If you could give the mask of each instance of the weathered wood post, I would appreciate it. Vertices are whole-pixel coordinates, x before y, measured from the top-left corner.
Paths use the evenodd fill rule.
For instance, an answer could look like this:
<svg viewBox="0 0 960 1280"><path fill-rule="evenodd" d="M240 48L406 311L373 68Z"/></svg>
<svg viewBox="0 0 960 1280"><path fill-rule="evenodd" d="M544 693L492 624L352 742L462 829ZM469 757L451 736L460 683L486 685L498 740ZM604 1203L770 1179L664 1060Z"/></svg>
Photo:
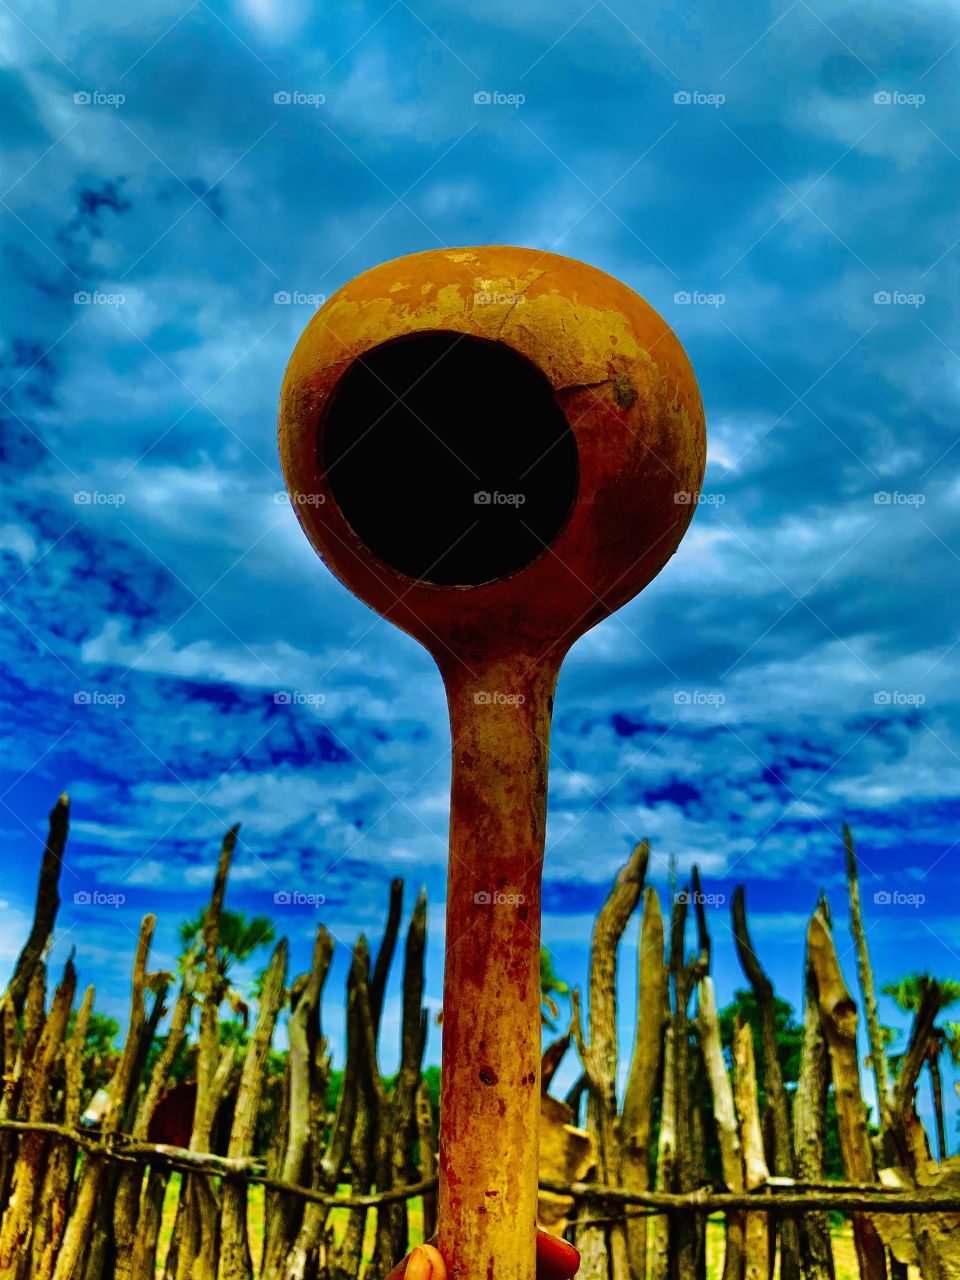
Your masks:
<svg viewBox="0 0 960 1280"><path fill-rule="evenodd" d="M496 246L424 252L381 265L345 285L313 317L295 349L284 379L280 412L280 452L287 486L304 531L329 568L361 599L420 641L436 659L447 691L453 746L444 1013L439 1209L440 1246L453 1280L533 1280L539 1100L539 920L550 722L559 665L575 639L642 590L675 552L695 509L705 462L704 420L696 380L678 340L660 316L623 284L589 266L550 253Z"/></svg>

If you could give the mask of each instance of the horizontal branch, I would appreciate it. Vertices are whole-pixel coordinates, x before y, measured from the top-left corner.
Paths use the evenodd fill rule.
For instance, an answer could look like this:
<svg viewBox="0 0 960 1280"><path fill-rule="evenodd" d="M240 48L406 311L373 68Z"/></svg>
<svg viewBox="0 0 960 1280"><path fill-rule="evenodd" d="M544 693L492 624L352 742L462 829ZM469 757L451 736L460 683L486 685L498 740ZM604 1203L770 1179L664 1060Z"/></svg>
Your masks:
<svg viewBox="0 0 960 1280"><path fill-rule="evenodd" d="M910 1193L873 1187L870 1191L771 1192L771 1188L762 1187L748 1193L715 1193L709 1186L683 1194L651 1191L633 1193L596 1184L574 1183L569 1185L542 1181L539 1189L589 1202L613 1205L639 1205L659 1209L663 1212L691 1212L707 1214L717 1211L742 1211L779 1213L785 1210L801 1211L820 1209L831 1209L843 1212L874 1211L886 1214L928 1212L960 1212L960 1195Z"/></svg>
<svg viewBox="0 0 960 1280"><path fill-rule="evenodd" d="M286 1183L260 1175L253 1175L247 1180L264 1185L267 1189L296 1196L325 1206L351 1209L365 1209L408 1199L435 1191L438 1186L438 1178L434 1177L379 1193L374 1193L349 1197L343 1197L308 1189L298 1185Z"/></svg>
<svg viewBox="0 0 960 1280"><path fill-rule="evenodd" d="M831 1209L843 1212L875 1211L890 1214L933 1212L960 1213L960 1196L838 1184L830 1190L829 1184L769 1184L749 1193L716 1193L708 1186L683 1194L652 1191L630 1192L597 1184L541 1181L539 1189L589 1203L640 1207L667 1212L711 1213L748 1210L758 1213ZM265 1161L252 1157L231 1158L169 1145L131 1142L118 1133L106 1144L98 1136L58 1124L38 1121L0 1120L0 1130L45 1133L71 1141L91 1156L131 1164L163 1166L214 1177L229 1177L263 1185L273 1191L330 1207L363 1209L400 1201L437 1190L438 1178L434 1177L374 1194L343 1197L270 1178L264 1171Z"/></svg>
<svg viewBox="0 0 960 1280"><path fill-rule="evenodd" d="M38 1132L67 1139L93 1157L129 1164L148 1165L152 1164L213 1177L228 1177L262 1185L270 1190L327 1206L362 1209L407 1199L436 1190L439 1180L435 1177L379 1193L352 1197L338 1196L269 1177L265 1172L266 1162L255 1157L225 1157L211 1153L193 1152L185 1148L163 1144L153 1144L127 1141L123 1134L114 1135L109 1144L103 1143L97 1135L54 1123L11 1120L0 1120L0 1129L23 1133Z"/></svg>
<svg viewBox="0 0 960 1280"><path fill-rule="evenodd" d="M80 1130L52 1122L0 1119L0 1129L22 1133L34 1132L52 1135L70 1141L90 1155L102 1159L143 1165L157 1163L215 1176L255 1176L264 1166L264 1162L253 1157L230 1158L211 1153L193 1152L186 1148L164 1144L154 1144L130 1141L123 1133L114 1133L106 1143L97 1132Z"/></svg>

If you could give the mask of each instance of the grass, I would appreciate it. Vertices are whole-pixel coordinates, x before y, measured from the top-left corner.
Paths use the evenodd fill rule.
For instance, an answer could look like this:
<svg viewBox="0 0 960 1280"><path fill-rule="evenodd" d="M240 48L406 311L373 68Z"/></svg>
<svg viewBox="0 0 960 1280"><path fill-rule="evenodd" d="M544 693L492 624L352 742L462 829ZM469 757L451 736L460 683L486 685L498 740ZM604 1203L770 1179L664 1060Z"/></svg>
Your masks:
<svg viewBox="0 0 960 1280"><path fill-rule="evenodd" d="M832 1240L837 1280L860 1280L851 1226L848 1221L832 1229ZM157 1259L157 1278L162 1277L163 1265L169 1247L180 1189L180 1175L173 1174L168 1183L164 1205ZM262 1248L264 1220L264 1192L262 1187L255 1185L250 1188L248 1203L248 1221L250 1245L255 1273L259 1267ZM724 1231L722 1215L709 1218L707 1225L707 1280L721 1280L724 1250ZM417 1197L409 1201L410 1246L423 1240L421 1199ZM339 1243L343 1238L349 1211L334 1208L331 1215L335 1241ZM367 1219L364 1253L364 1262L371 1258L374 1244L375 1216L371 1210ZM910 1267L910 1280L919 1280L919 1272ZM349 1194L349 1186L340 1186L340 1194Z"/></svg>
<svg viewBox="0 0 960 1280"><path fill-rule="evenodd" d="M181 1174L173 1173L168 1182L164 1200L156 1263L156 1278L161 1280L173 1230L181 1184ZM248 1189L248 1235L255 1274L259 1269L262 1253L264 1224L264 1188L255 1184ZM409 1202L409 1230L411 1247L423 1241L422 1200L417 1196ZM337 1245L342 1241L349 1215L346 1209L334 1209L329 1216ZM364 1246L364 1262L370 1261L373 1252L376 1215L371 1211L367 1218ZM345 1196L350 1194L350 1185L340 1185L337 1192Z"/></svg>

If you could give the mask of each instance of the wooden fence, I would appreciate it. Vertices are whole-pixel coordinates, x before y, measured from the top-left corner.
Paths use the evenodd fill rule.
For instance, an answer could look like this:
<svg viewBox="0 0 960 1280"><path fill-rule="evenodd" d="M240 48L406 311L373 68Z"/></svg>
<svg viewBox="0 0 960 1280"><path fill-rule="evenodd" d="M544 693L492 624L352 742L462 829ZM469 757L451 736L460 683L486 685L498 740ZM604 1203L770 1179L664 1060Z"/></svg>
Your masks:
<svg viewBox="0 0 960 1280"><path fill-rule="evenodd" d="M93 1102L94 1067L85 1051L95 1000L89 987L78 1003L73 956L48 1002L46 958L57 914L59 876L67 837L68 805L63 796L51 813L33 925L0 1006L4 1090L0 1104L0 1280L356 1280L381 1280L409 1247L413 1199L426 1237L435 1226L436 1131L421 1067L428 1032L423 996L427 904L421 893L407 923L402 980L401 1056L397 1076L385 1085L377 1053L384 994L403 919L403 882L392 884L385 930L373 964L365 938L355 944L347 984L346 1054L336 1110L326 1114L331 1060L319 1018L334 942L320 925L309 971L289 981L285 939L277 943L260 985L255 1018L243 1038L222 1034L221 1009L231 994L217 936L237 831L224 840L197 952L178 976L148 968L154 917L141 924L134 966L128 1034ZM764 1109L761 1115L753 1034L741 1019L725 1055L710 971L711 942L699 874L673 898L668 925L646 876L647 845L637 846L595 921L586 1028L575 992L570 1032L545 1050L540 1202L544 1220L573 1239L582 1253L584 1280L702 1280L706 1273L705 1218L724 1214L724 1280L768 1280L776 1256L781 1280L835 1280L828 1211L851 1214L861 1280L902 1280L911 1262L926 1280L960 1277L960 1168L933 1160L913 1102L936 1014L933 998L921 1004L896 1080L887 1080L859 899L855 852L848 834L846 856L855 948L881 1102L879 1135L871 1142L856 1050L857 1008L841 974L827 904L821 899L808 926L803 1054L794 1098L782 1081L775 1032L774 991L750 939L742 889L731 904L736 947L759 1010ZM618 942L642 900L636 1045L621 1105L617 1093L616 987ZM846 1181L827 1183L823 1164L829 1087L835 1099ZM583 1074L563 1102L546 1092L572 1040ZM163 1140L172 1100L190 1103L180 1142ZM271 1052L277 1020L286 1011L288 1048L279 1071ZM187 1051L196 1081L171 1091L171 1071ZM250 1188L262 1187L262 1223L253 1221ZM697 950L684 951L690 908L696 921ZM709 1129L715 1133L718 1168L708 1169Z"/></svg>

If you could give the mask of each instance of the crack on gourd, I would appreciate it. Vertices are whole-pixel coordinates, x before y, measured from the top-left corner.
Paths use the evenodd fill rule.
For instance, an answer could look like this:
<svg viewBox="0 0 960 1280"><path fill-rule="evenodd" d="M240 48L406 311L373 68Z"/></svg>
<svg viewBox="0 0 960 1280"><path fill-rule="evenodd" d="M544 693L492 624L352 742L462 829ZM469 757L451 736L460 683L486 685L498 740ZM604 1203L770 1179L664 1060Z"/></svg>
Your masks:
<svg viewBox="0 0 960 1280"><path fill-rule="evenodd" d="M513 301L508 308L501 322L496 335L497 340L501 338L508 321L521 303L526 301L525 290L546 273L542 270L533 273L525 282L523 286L523 291L518 291L515 296Z"/></svg>
<svg viewBox="0 0 960 1280"><path fill-rule="evenodd" d="M565 384L556 388L556 392L573 392L586 389L591 389L599 387L603 387L617 380L609 376L604 378L593 381Z"/></svg>

